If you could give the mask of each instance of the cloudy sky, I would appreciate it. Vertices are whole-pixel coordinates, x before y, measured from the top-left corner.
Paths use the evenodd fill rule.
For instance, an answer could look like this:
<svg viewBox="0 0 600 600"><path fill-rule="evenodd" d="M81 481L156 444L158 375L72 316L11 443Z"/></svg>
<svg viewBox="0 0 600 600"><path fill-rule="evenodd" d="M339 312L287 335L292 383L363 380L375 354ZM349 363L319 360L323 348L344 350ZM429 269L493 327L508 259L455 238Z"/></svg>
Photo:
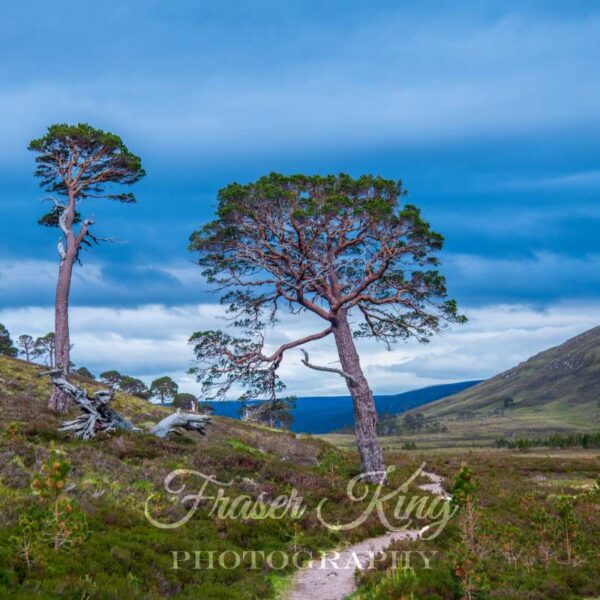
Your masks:
<svg viewBox="0 0 600 600"><path fill-rule="evenodd" d="M467 326L451 329L428 345L402 344L391 352L370 342L360 344L364 363L374 391L390 394L429 384L489 376L598 323L600 311L600 5L587 1L474 2L294 1L107 0L98 4L59 0L51 5L24 0L2 4L0 23L0 319L14 334L43 334L52 328L53 289L57 270L56 232L35 225L45 208L33 174L33 157L25 147L51 123L85 121L120 134L132 150L142 156L148 177L135 189L139 202L133 207L92 200L82 212L95 214L97 235L114 237L124 243L102 246L85 255L73 281L73 360L97 372L112 367L147 379L168 372L193 392L199 389L185 374L192 358L187 339L194 330L223 326L215 300L186 249L189 233L212 216L217 189L233 181L249 181L270 171L317 173L373 173L404 180L411 199L447 240L442 258L451 293L471 319ZM307 374L293 353L281 369L290 391L305 395L344 393L344 382L327 375ZM316 326L309 318L304 323L285 318L270 341L274 344ZM330 343L315 344L313 356L326 363L335 359Z"/></svg>

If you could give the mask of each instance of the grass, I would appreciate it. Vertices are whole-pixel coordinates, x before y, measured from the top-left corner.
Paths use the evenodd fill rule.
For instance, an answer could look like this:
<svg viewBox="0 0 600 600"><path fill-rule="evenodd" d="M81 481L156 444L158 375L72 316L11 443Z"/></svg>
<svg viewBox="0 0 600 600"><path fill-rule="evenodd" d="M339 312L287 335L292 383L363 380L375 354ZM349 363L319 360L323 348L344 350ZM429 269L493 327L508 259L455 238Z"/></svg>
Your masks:
<svg viewBox="0 0 600 600"><path fill-rule="evenodd" d="M569 413L568 419L564 414L552 411L540 413L529 410L517 412L502 416L480 416L467 421L449 420L444 421L448 431L440 433L435 433L424 430L413 432L403 430L401 434L381 437L381 444L390 451L401 450L404 443L413 441L419 449L425 449L484 446L492 446L498 438L544 438L554 434L566 434L578 432L592 432L600 430L600 423L586 419L584 414ZM354 434L324 434L319 437L340 447L349 448L354 445Z"/></svg>
<svg viewBox="0 0 600 600"><path fill-rule="evenodd" d="M182 438L161 440L148 435L122 432L91 442L78 442L56 431L62 418L45 409L50 387L48 382L35 376L38 369L23 362L0 357L0 593L1 599L113 599L204 598L229 600L284 599L292 580L292 570L273 571L263 562L257 570L244 563L240 568L197 571L186 568L173 571L171 551L215 550L316 551L343 546L385 532L375 513L355 530L332 532L319 525L314 510L322 498L327 497L327 521L349 522L365 509L364 503L351 503L346 494L347 481L360 469L352 436L301 436L223 418L215 418L205 437L188 435ZM463 464L468 464L478 480L477 500L485 535L500 541L512 531L528 533L532 521L521 505L524 498L531 498L552 510L554 498L584 494L600 472L600 451L537 449L526 452L489 448L468 448L468 437L455 437L464 446L425 448L427 437L421 436L414 451L398 452L400 439L383 438L387 463L398 467L385 491L395 490L422 462L442 476L448 489ZM161 494L165 475L175 468L194 469L232 483L230 495L245 494L256 499L262 492L270 499L296 488L310 508L300 520L232 521L215 518L204 505L184 527L168 531L152 527L144 517L144 503L150 494L156 494L164 519L174 520L186 513ZM515 573L497 554L500 543L487 546L495 560L478 565L494 587L483 597L493 600L580 600L600 596L600 558L595 544L600 534L600 507L584 504L577 512L578 551L585 560L576 566L555 565L543 573L536 565ZM31 482L48 458L51 446L63 451L71 467L65 489L74 516L82 519L85 540L70 548L54 550L47 537L37 538L31 566L26 562L22 546L35 526L48 533L47 513L43 523L36 519L43 507L40 498L32 495ZM418 572L419 587L414 600L453 600L453 566L460 548L460 529L454 522L427 550L438 549L440 560L431 573ZM168 411L122 394L118 400L122 413L138 424L155 422ZM383 568L360 578L359 597L386 599L377 595L387 571ZM392 503L384 507L391 514Z"/></svg>
<svg viewBox="0 0 600 600"><path fill-rule="evenodd" d="M293 581L293 574L291 573L286 575L280 575L272 574L270 577L270 581L273 589L273 593L275 600L286 600L291 590L292 585Z"/></svg>
<svg viewBox="0 0 600 600"><path fill-rule="evenodd" d="M469 577L473 584L472 597L482 600L577 600L597 597L600 592L600 556L597 549L597 540L600 533L600 493L590 494L600 473L600 451L562 451L523 453L490 449L464 450L439 449L434 451L411 452L406 458L414 465L426 460L428 468L443 475L448 489L462 465L468 465L474 475L476 486L474 494L474 544L466 543L466 510L462 510L438 538L427 542L398 543L392 548L398 551L438 551L429 571L416 564L414 596L404 596L413 600L447 600L465 597L465 582ZM375 571L361 574L356 600L384 600L403 597L401 591L402 582L394 581L389 563L382 562ZM567 560L563 523L558 506L562 498L573 500L573 512L567 517L573 550L571 561ZM541 560L547 543L550 559L547 565Z"/></svg>
<svg viewBox="0 0 600 600"><path fill-rule="evenodd" d="M539 486L547 488L553 488L564 491L575 490L588 490L593 488L596 482L594 479L584 478L578 478L566 477L562 478L555 478L536 480L536 482Z"/></svg>
<svg viewBox="0 0 600 600"><path fill-rule="evenodd" d="M273 572L263 561L258 568L218 569L210 571L172 570L172 550L199 550L234 551L255 550L287 552L297 548L315 552L382 533L384 529L375 516L351 532L333 532L318 525L315 508L324 496L331 499L325 510L329 522L343 521L361 513L361 506L351 502L345 494L346 482L360 471L356 453L337 449L318 439L252 425L216 416L205 437L194 434L163 440L144 434L120 432L89 442L76 441L56 430L60 423L78 413L58 416L45 407L51 390L47 380L36 377L39 368L21 361L0 357L0 598L141 598L148 600L155 598L267 599L280 597L289 581L291 569ZM231 498L242 494L256 500L261 494L268 500L298 490L309 510L297 522L288 517L276 521L224 520L211 515L205 504L185 526L171 531L154 528L144 517L144 505L149 494L158 494L151 507L160 509L164 519L175 520L188 512L180 506L169 503L167 494L161 493L165 476L175 468L192 469L232 484L226 491ZM37 536L32 567L23 550L32 525L25 526L23 519L34 519L34 526L48 534L46 523L36 519L43 507L29 485L48 457L51 446L63 452L71 468L65 487L75 515L80 513L90 536L75 548L55 551L48 539ZM169 410L121 394L118 399L119 410L136 424L155 422ZM401 467L392 483L398 483L409 473Z"/></svg>
<svg viewBox="0 0 600 600"><path fill-rule="evenodd" d="M427 424L439 423L447 428L447 433L410 432L404 426L403 415L394 420L396 429L403 439L413 441L422 447L460 446L468 442L484 445L500 437L518 438L523 437L547 437L553 434L563 434L596 430L600 429L600 404L597 391L597 383L600 378L600 327L596 327L554 348L544 351L525 362L480 384L441 400L413 409L410 413L423 413Z"/></svg>

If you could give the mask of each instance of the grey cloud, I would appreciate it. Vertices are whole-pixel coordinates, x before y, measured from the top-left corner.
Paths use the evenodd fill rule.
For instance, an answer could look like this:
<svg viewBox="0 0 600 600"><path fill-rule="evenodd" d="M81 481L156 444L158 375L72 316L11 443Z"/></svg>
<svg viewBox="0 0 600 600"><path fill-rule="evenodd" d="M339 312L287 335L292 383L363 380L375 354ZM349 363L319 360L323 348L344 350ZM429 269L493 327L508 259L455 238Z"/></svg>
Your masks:
<svg viewBox="0 0 600 600"><path fill-rule="evenodd" d="M410 343L399 344L390 352L374 341L359 340L361 363L375 393L396 393L433 384L487 377L506 369L536 353L596 325L600 305L593 304L559 304L544 310L522 305L502 305L466 308L470 321L466 326L452 328L427 344ZM187 339L194 330L225 327L220 306L209 304L172 306L150 305L127 309L74 307L71 318L74 361L97 373L108 368L116 368L149 381L158 375L168 373L192 391L199 393L201 388L185 373L193 358ZM300 361L300 353L291 351L284 359L280 373L290 392L300 395L338 395L347 393L344 382L336 376L306 370ZM52 328L52 308L27 307L0 310L0 319L15 336L24 332L39 336ZM287 315L268 338L270 348L313 331L320 323L310 318L300 320ZM330 339L311 344L311 360L318 364L336 364L337 355Z"/></svg>

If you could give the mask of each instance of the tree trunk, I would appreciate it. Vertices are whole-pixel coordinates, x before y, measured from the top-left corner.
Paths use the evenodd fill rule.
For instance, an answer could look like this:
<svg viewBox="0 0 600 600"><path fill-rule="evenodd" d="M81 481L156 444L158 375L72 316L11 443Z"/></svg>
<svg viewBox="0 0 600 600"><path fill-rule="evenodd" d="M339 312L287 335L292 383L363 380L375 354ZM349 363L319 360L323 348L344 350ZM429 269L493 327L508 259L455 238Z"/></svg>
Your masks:
<svg viewBox="0 0 600 600"><path fill-rule="evenodd" d="M115 410L109 406L114 397L114 389L100 390L90 395L87 391L72 384L64 378L61 369L55 369L38 375L50 375L54 386L62 391L71 398L84 414L63 424L58 431L67 431L79 439L87 440L95 438L97 433L103 432L108 433L118 429L122 430L140 432L141 430L124 418ZM171 433L181 434L180 429L199 432L204 435L205 429L211 422L210 416L178 411L162 420L151 429L150 433L158 437L165 438Z"/></svg>
<svg viewBox="0 0 600 600"><path fill-rule="evenodd" d="M205 428L211 422L211 418L206 415L201 415L196 413L184 412L179 410L162 420L150 430L150 433L161 438L165 438L170 433L177 433L178 428L197 431L205 436Z"/></svg>
<svg viewBox="0 0 600 600"><path fill-rule="evenodd" d="M359 357L348 321L346 311L339 313L335 322L333 332L341 364L343 371L352 377L354 382L346 379L349 391L353 400L355 419L355 433L361 460L362 474L368 474L365 479L372 482L379 482L385 479L385 466L382 451L377 436L377 415L372 392L361 368Z"/></svg>
<svg viewBox="0 0 600 600"><path fill-rule="evenodd" d="M73 266L76 256L73 240L68 240L67 251L60 264L55 301L55 360L56 366L62 369L65 378L69 370L70 354L70 341L68 316L70 288ZM57 386L53 386L53 390L49 403L49 408L59 412L66 412L68 407L69 399L68 395Z"/></svg>

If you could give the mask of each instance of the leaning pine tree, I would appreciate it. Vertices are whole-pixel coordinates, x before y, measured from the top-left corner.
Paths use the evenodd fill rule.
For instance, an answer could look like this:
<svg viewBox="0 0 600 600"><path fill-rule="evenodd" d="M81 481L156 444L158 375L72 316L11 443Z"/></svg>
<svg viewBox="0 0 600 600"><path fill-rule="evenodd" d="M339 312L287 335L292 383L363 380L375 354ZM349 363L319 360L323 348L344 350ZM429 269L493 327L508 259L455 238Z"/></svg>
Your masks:
<svg viewBox="0 0 600 600"><path fill-rule="evenodd" d="M334 372L344 377L354 404L355 432L365 479L378 482L385 477L385 465L376 433L377 416L372 393L361 366L354 338L373 337L389 345L412 336L423 342L449 322L465 322L453 300L446 300L445 278L435 269L439 263L435 253L442 248L443 236L432 231L415 206L399 204L405 193L401 183L368 175L355 179L347 175L331 176L287 176L272 174L248 185L231 184L219 192L217 218L191 235L191 249L200 253L199 263L207 279L223 291L222 302L228 306L233 326L243 333L239 338L222 331L199 331L192 336L198 366L193 368L209 397L223 397L234 385L246 388L242 398L274 398L285 388L276 374L286 351L333 335L341 368L314 366L305 350L303 362L307 367ZM310 312L324 321L325 328L266 352L265 327L275 325L280 308L295 314Z"/></svg>
<svg viewBox="0 0 600 600"><path fill-rule="evenodd" d="M121 192L114 186L134 184L145 175L139 157L131 153L118 136L83 124L73 125L57 124L49 127L46 135L29 143L29 150L38 153L35 175L41 179L40 185L49 195L54 207L39 221L42 225L59 227L61 231L58 246L60 261L55 302L55 333L56 363L66 375L68 370L70 350L68 311L73 266L79 260L81 248L101 240L92 234L90 229L94 221L90 218L81 221L77 208L83 200L90 198L102 198L128 203L136 202L133 194ZM60 387L54 386L49 405L53 410L66 411L69 397Z"/></svg>

